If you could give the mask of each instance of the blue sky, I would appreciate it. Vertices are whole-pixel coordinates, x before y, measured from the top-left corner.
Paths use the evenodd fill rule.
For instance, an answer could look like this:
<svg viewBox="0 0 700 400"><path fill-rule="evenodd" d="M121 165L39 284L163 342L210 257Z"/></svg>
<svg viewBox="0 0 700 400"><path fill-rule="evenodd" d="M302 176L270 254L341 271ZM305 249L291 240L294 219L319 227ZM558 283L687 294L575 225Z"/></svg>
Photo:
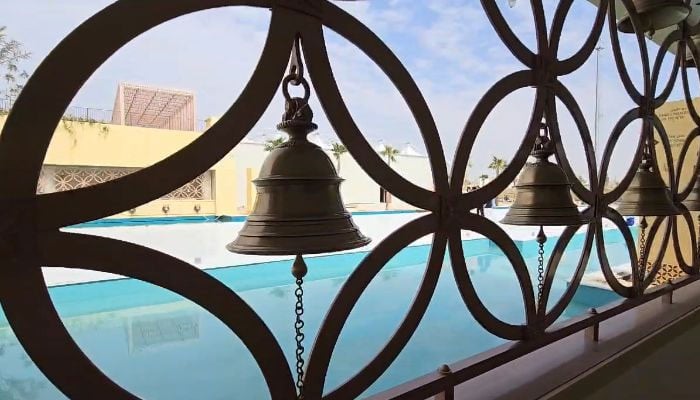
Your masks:
<svg viewBox="0 0 700 400"><path fill-rule="evenodd" d="M449 163L462 129L474 105L492 84L505 75L523 68L498 39L478 1L454 0L389 0L337 3L377 33L406 65L426 98L438 125ZM119 51L96 72L76 96L73 105L111 110L118 82L140 83L195 91L197 98L197 117L201 119L222 114L239 94L251 73L260 54L269 22L269 10L234 7L197 13L168 22L142 35ZM406 106L385 75L353 45L326 29L331 62L342 93L357 124L370 141L381 140L399 147L408 141L423 152L421 138ZM30 73L57 43L81 22L111 2L107 0L22 0L4 4L1 25L7 25L9 35L25 44L33 55L23 66ZM526 88L511 95L495 108L483 128L471 157L473 167L469 174L473 179L482 173L494 175L487 167L492 155L510 159L521 140L532 107L533 91ZM600 84L600 137L604 140L617 119L632 106L617 77L605 32L602 41ZM565 25L561 56L571 55L584 40L592 23L596 10L588 1L577 0ZM595 99L595 60L593 56L579 71L562 79L577 98L592 130ZM534 26L528 2L522 0L511 10L505 0L497 0L503 14L526 45L534 49ZM585 166L580 139L569 116L560 112L566 151L577 173L584 174ZM636 131L632 128L615 153L611 175L620 177L629 164ZM251 134L255 136L272 132L281 115L282 99L277 97ZM311 96L322 136L330 143L335 137L318 104ZM640 60L632 38L621 38L627 60ZM641 81L639 62L631 62L631 72L637 83ZM551 21L557 1L545 0L547 16ZM649 52L654 55L657 47L652 44ZM677 90L672 99L682 98Z"/></svg>

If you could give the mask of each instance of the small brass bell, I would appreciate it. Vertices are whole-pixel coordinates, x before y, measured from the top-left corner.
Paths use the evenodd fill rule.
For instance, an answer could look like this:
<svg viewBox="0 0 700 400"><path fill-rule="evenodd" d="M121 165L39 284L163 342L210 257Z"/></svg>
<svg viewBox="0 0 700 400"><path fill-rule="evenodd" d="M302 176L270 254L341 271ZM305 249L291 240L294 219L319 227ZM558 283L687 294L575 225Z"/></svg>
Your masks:
<svg viewBox="0 0 700 400"><path fill-rule="evenodd" d="M686 58L685 60L681 60L681 63L685 63L684 64L686 68L697 68L697 65L694 59L695 58L689 57L691 58Z"/></svg>
<svg viewBox="0 0 700 400"><path fill-rule="evenodd" d="M685 0L631 0L638 14L641 25L640 28L643 32L652 34L656 31L680 23L690 14L691 8L685 4ZM634 33L634 29L630 16L626 15L618 21L617 27L620 32L627 33Z"/></svg>
<svg viewBox="0 0 700 400"><path fill-rule="evenodd" d="M554 154L554 145L548 136L546 123L542 123L544 134L538 136L530 156L536 158L536 162L526 164L516 185L516 199L501 222L505 224L515 225L546 226L562 226L577 225L586 222L573 201L571 194L571 186L562 168L547 159Z"/></svg>
<svg viewBox="0 0 700 400"><path fill-rule="evenodd" d="M266 255L290 255L322 253L345 250L361 247L369 243L370 239L362 235L343 204L340 193L340 183L344 180L339 178L331 160L321 148L307 140L307 135L317 129L317 125L312 122L313 114L305 98L288 98L282 122L276 128L289 134L289 140L272 150L262 165L258 179L253 181L258 192L253 211L248 217L237 238L226 246L228 250L236 253Z"/></svg>
<svg viewBox="0 0 700 400"><path fill-rule="evenodd" d="M663 216L678 215L680 212L673 203L670 191L656 169L653 166L653 162L649 151L645 150L640 165L627 190L623 193L618 202L617 211L621 214L627 216Z"/></svg>
<svg viewBox="0 0 700 400"><path fill-rule="evenodd" d="M686 68L697 68L697 64L693 56L690 48L686 46L685 53L685 59L680 61L685 65ZM690 37L690 40L692 40L697 50L700 51L700 34L697 34Z"/></svg>
<svg viewBox="0 0 700 400"><path fill-rule="evenodd" d="M689 211L700 211L700 175L697 176L693 187L687 198L682 202Z"/></svg>

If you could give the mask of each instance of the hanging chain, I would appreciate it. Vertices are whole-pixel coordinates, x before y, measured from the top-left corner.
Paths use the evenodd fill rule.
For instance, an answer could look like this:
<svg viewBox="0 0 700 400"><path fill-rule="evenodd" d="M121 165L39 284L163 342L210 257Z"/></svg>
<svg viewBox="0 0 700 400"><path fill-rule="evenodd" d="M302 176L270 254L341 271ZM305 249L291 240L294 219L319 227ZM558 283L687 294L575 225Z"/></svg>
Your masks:
<svg viewBox="0 0 700 400"><path fill-rule="evenodd" d="M304 366L304 360L303 356L304 350L303 342L305 337L303 332L304 322L302 318L304 312L303 299L303 287L302 289L303 279L297 279L296 282L297 287L295 291L296 300L297 298L295 309L296 318L294 326L296 334L295 338L296 342L296 366L297 378L296 385L298 389L298 399L303 399L303 388Z"/></svg>
<svg viewBox="0 0 700 400"><path fill-rule="evenodd" d="M644 276L645 276L646 266L644 261L646 249L646 229L648 225L645 217L642 217L640 224L639 249L639 258L638 263L639 273L638 271L639 276L640 288L643 284Z"/></svg>
<svg viewBox="0 0 700 400"><path fill-rule="evenodd" d="M295 294L296 298L295 313L296 318L294 326L295 328L296 354L296 369L297 375L296 386L298 390L298 395L297 399L304 399L304 357L303 359L304 349L303 342L305 337L303 332L304 322L302 318L304 313L303 296L303 279L307 272L307 266L301 255L297 255L292 266L292 274L296 279L296 285Z"/></svg>
<svg viewBox="0 0 700 400"><path fill-rule="evenodd" d="M547 239L542 226L540 226L540 230L536 238L538 245L538 267L537 274L538 272L537 301L537 306L540 310L543 306L542 302L543 300L543 293L545 276L544 265L544 245Z"/></svg>

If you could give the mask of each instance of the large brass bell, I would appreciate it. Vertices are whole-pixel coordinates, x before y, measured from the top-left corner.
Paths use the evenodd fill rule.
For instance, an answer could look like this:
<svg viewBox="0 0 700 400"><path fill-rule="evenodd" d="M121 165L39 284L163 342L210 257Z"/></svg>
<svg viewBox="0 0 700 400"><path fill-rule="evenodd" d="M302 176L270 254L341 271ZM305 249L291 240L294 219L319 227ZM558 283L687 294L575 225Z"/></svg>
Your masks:
<svg viewBox="0 0 700 400"><path fill-rule="evenodd" d="M696 177L695 182L693 187L687 198L682 202L685 207L690 211L700 211L700 175Z"/></svg>
<svg viewBox="0 0 700 400"><path fill-rule="evenodd" d="M641 163L627 190L623 193L618 202L617 211L621 214L627 216L663 216L678 215L680 212L673 203L670 191L661 177L658 171L654 167L650 152L644 151Z"/></svg>
<svg viewBox="0 0 700 400"><path fill-rule="evenodd" d="M331 160L321 148L307 140L307 135L318 128L312 121L313 114L305 98L288 98L283 120L276 128L289 134L289 140L271 151L261 167L259 177L252 182L256 185L257 197L253 211L248 217L237 238L226 246L228 250L235 253L268 255L289 255L323 253L358 248L369 243L370 239L362 235L343 204L340 193L340 183L344 180L339 178Z"/></svg>
<svg viewBox="0 0 700 400"><path fill-rule="evenodd" d="M679 23L685 19L690 13L691 9L683 0L632 0L633 3L639 17L642 32L653 34L656 31ZM630 16L626 15L618 21L617 27L620 32L627 33L635 33Z"/></svg>
<svg viewBox="0 0 700 400"><path fill-rule="evenodd" d="M543 122L542 127L544 134L537 136L531 155L537 161L526 164L515 187L517 191L515 201L501 222L505 224L515 225L546 226L565 226L583 224L585 221L573 201L571 194L571 186L562 168L547 159L554 154L554 146L547 133L547 125Z"/></svg>

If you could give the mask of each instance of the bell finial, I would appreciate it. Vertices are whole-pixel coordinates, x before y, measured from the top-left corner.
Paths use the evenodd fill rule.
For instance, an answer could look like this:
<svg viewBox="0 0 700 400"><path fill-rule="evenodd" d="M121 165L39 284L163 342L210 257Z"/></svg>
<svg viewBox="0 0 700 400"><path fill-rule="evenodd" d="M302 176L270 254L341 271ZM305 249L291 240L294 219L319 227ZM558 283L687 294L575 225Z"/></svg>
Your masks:
<svg viewBox="0 0 700 400"><path fill-rule="evenodd" d="M282 119L282 123L311 123L313 118L313 113L306 100L298 97L294 97L286 100L284 113Z"/></svg>
<svg viewBox="0 0 700 400"><path fill-rule="evenodd" d="M317 129L317 125L312 122L313 118L313 112L308 103L310 95L310 89L306 80L301 77L298 81L304 90L304 97L290 97L288 89L288 84L294 84L294 76L290 75L284 79L282 84L283 88L283 94L285 98L285 109L282 116L282 120L277 126L278 130L285 132L289 135L290 139L287 143L281 146L287 145L294 141L308 142L307 135Z"/></svg>
<svg viewBox="0 0 700 400"><path fill-rule="evenodd" d="M547 161L550 156L554 154L554 148L553 143L549 137L547 123L542 121L541 126L542 133L535 139L535 143L531 152L531 156L535 157L539 161Z"/></svg>

